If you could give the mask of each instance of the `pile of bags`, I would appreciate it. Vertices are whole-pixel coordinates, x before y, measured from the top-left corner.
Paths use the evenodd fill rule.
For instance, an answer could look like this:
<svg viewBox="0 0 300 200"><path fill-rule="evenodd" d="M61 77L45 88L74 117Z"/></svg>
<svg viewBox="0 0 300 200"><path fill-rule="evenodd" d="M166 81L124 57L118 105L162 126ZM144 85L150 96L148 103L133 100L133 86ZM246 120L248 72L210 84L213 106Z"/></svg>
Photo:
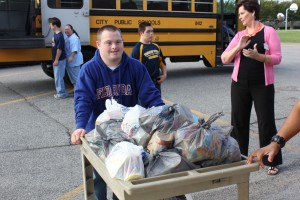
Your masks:
<svg viewBox="0 0 300 200"><path fill-rule="evenodd" d="M138 105L129 108L119 104L115 100L111 99L106 101L106 110L97 118L95 129L86 135L86 138L94 152L104 160L108 171L111 177L127 181L135 180L146 177L150 177L204 167L235 162L241 160L240 150L237 141L230 136L233 127L212 126L213 122L224 114L218 113L213 115L206 121L202 119L195 120L195 117L187 107L177 104L154 107L146 109Z"/></svg>

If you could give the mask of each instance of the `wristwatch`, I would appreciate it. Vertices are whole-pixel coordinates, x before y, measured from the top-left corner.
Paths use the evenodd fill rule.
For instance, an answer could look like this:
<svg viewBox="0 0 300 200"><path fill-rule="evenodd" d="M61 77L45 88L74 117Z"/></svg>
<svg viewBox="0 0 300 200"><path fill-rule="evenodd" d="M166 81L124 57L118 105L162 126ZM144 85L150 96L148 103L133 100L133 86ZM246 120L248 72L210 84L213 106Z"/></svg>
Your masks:
<svg viewBox="0 0 300 200"><path fill-rule="evenodd" d="M274 135L271 140L271 142L275 142L279 144L282 149L284 147L286 142L284 138L278 135Z"/></svg>

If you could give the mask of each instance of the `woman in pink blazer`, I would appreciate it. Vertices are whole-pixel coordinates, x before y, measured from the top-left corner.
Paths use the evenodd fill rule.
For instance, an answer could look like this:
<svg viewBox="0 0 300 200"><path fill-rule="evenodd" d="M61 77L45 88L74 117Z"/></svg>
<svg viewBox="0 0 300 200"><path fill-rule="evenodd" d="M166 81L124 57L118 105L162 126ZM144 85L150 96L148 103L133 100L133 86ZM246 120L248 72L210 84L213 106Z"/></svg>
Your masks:
<svg viewBox="0 0 300 200"><path fill-rule="evenodd" d="M232 117L231 124L235 127L231 135L238 141L240 148L241 154L248 156L249 138L249 128L251 111L253 102L257 116L260 147L266 146L270 143L271 139L277 132L275 121L274 106L274 65L281 63L281 46L279 37L275 30L271 27L264 25L259 21L260 11L260 7L257 0L242 0L238 3L236 8L238 12L239 18L246 29L237 33L227 48L223 53L221 57L224 64L231 63L234 59L234 69L232 75L231 95ZM280 151L272 163L268 163L266 158L265 163L269 167L268 174L273 175L278 174L278 165L282 164L282 156Z"/></svg>

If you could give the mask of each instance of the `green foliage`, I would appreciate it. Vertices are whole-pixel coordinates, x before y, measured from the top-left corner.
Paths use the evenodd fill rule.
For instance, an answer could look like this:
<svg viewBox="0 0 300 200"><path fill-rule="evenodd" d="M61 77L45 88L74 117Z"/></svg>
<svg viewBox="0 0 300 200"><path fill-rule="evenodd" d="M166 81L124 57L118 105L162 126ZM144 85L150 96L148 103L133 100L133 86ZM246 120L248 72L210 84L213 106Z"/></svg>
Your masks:
<svg viewBox="0 0 300 200"><path fill-rule="evenodd" d="M286 1L281 2L278 0L279 1L265 0L261 0L261 17L260 17L262 21L269 21L276 20L278 12L279 13L284 13L282 14L286 15L286 9L289 8L292 3L296 3L299 7L300 5L300 0L293 0L292 2ZM289 10L288 13L288 21L300 21L300 10L298 10L295 14L294 12Z"/></svg>
<svg viewBox="0 0 300 200"><path fill-rule="evenodd" d="M235 13L235 0L224 0L224 13Z"/></svg>
<svg viewBox="0 0 300 200"><path fill-rule="evenodd" d="M300 43L300 31L296 30L286 30L288 31L282 30L277 30L277 32L279 36L282 43Z"/></svg>
<svg viewBox="0 0 300 200"><path fill-rule="evenodd" d="M298 5L299 9L296 13L293 11L288 10L288 20L289 22L294 21L300 21L300 0L285 1L279 0L260 0L261 9L260 10L260 20L263 22L268 22L267 24L273 25L276 29L279 24L278 25L278 20L276 24L276 22L278 13L283 13L286 18L286 9L289 8L292 3L296 3ZM235 9L236 1L239 1L237 0L223 0L224 3L224 13L235 13ZM223 1L222 0L218 0L218 12L220 8L220 1ZM283 23L285 22L280 22Z"/></svg>

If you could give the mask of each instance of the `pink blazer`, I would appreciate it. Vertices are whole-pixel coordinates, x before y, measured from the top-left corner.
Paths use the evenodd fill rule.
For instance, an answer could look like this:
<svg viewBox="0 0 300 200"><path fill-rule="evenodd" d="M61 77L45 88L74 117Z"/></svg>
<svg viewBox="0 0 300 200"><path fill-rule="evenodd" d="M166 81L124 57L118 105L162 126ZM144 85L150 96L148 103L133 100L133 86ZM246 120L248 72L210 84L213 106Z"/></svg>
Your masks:
<svg viewBox="0 0 300 200"><path fill-rule="evenodd" d="M281 46L280 39L275 29L269 26L264 25L264 38L267 48L265 48L265 54L271 56L271 63L269 64L264 63L265 81L265 85L269 85L274 83L274 65L276 65L280 64L282 56L281 53ZM227 64L231 63L232 60L225 62L223 56L224 52L230 51L230 50L238 44L239 40L246 32L245 30L244 30L237 33L221 56L221 57L223 64ZM237 78L240 66L241 52L239 52L235 55L234 60L234 67L232 75L232 79L237 82Z"/></svg>

